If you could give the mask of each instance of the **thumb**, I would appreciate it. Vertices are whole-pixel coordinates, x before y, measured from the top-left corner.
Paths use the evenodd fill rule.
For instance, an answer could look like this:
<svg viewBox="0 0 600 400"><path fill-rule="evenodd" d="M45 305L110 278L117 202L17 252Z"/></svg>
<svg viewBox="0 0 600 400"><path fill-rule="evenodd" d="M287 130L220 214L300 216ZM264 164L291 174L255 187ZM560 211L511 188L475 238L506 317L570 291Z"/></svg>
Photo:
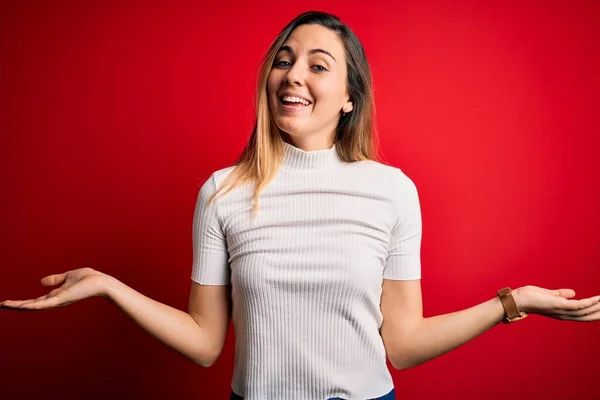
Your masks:
<svg viewBox="0 0 600 400"><path fill-rule="evenodd" d="M67 273L64 273L60 274L56 274L47 276L41 279L40 283L44 286L53 286L61 284L65 281Z"/></svg>
<svg viewBox="0 0 600 400"><path fill-rule="evenodd" d="M558 296L566 298L573 298L575 295L576 294L574 290L572 289L564 288L559 289L553 290L551 291L554 296Z"/></svg>

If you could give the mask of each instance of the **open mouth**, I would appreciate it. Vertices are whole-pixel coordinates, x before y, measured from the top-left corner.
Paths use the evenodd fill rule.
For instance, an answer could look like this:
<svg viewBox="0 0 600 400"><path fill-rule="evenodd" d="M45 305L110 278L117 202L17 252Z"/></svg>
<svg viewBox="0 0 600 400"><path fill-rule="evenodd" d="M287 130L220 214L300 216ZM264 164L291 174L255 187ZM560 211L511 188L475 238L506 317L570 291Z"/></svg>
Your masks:
<svg viewBox="0 0 600 400"><path fill-rule="evenodd" d="M305 99L299 97L291 96L280 96L279 99L281 103L285 108L292 109L301 109L309 106L313 103Z"/></svg>

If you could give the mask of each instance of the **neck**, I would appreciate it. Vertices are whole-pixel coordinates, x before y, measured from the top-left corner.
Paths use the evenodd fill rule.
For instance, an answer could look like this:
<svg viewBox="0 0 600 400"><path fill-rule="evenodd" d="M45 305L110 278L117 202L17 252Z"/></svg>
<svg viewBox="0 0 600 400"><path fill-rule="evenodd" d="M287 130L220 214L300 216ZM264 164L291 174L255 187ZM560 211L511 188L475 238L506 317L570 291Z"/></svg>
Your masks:
<svg viewBox="0 0 600 400"><path fill-rule="evenodd" d="M338 167L344 163L338 156L335 144L331 144L329 148L325 149L308 151L293 145L284 141L284 157L282 165L286 168L296 170L329 170Z"/></svg>
<svg viewBox="0 0 600 400"><path fill-rule="evenodd" d="M317 134L307 135L302 135L299 137L294 137L280 130L280 135L284 141L293 146L306 152L318 151L323 150L327 150L331 149L334 144L334 134L326 135Z"/></svg>

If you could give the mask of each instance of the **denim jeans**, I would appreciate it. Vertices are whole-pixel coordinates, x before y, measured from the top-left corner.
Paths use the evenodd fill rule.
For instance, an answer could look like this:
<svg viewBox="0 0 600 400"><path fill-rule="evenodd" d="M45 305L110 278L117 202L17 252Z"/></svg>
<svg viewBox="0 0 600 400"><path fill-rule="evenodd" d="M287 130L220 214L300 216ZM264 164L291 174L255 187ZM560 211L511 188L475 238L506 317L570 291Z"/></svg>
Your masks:
<svg viewBox="0 0 600 400"><path fill-rule="evenodd" d="M390 392L380 397L374 398L368 400L394 400L396 399L395 395L395 391L393 388ZM229 400L243 400L243 397L239 395L232 391L230 395L230 396ZM326 399L328 400L344 400L340 397L336 397L334 398Z"/></svg>

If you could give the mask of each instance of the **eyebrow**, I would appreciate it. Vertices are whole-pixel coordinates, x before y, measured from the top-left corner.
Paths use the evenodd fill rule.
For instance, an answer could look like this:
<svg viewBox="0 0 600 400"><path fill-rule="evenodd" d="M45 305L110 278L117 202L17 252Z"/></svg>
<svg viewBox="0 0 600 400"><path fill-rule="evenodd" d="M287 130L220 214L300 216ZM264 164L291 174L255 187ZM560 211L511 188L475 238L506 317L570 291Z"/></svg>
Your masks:
<svg viewBox="0 0 600 400"><path fill-rule="evenodd" d="M333 55L329 52L323 49L317 48L316 49L312 49L309 51L309 55L320 53L325 54L332 58L336 63L337 61ZM278 53L282 51L286 51L292 54L292 55L295 54L292 48L288 45L284 45L279 49L277 53Z"/></svg>

